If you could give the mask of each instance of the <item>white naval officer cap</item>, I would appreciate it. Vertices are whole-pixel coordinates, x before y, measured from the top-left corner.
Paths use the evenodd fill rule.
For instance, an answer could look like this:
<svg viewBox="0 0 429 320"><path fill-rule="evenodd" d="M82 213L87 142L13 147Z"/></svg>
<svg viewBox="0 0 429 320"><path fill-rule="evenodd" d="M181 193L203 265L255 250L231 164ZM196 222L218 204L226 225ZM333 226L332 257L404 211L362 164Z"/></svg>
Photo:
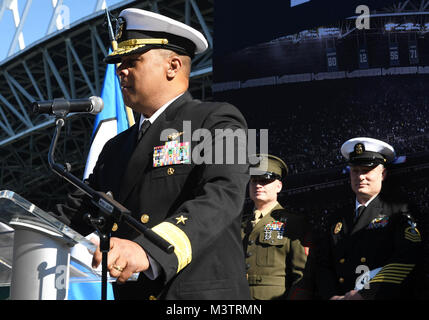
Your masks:
<svg viewBox="0 0 429 320"><path fill-rule="evenodd" d="M358 137L347 140L342 146L341 151L342 155L348 160L349 165L374 166L380 164L385 165L394 161L395 157L395 152L394 148L390 145L380 140L372 138L362 137Z"/></svg>
<svg viewBox="0 0 429 320"><path fill-rule="evenodd" d="M124 10L120 13L116 23L116 33L115 38L118 43L118 48L108 55L104 60L107 63L120 63L121 57L138 53L143 53L155 48L162 48L171 50L181 54L190 56L191 58L196 54L202 53L208 48L208 44L204 36L197 30L183 23L162 15L153 12L135 8L129 8Z"/></svg>

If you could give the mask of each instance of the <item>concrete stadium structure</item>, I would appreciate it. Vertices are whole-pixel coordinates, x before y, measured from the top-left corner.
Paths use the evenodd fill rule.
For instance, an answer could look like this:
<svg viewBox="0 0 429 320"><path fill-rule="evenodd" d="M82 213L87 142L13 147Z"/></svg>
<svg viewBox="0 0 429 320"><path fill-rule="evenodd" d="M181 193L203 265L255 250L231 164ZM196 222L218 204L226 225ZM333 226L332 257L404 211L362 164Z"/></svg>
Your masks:
<svg viewBox="0 0 429 320"><path fill-rule="evenodd" d="M31 4L32 0L27 0L21 19L21 23L17 24L8 57L0 62L0 184L2 190L8 189L18 193L42 208L48 208L62 198L71 186L59 177L50 171L47 159L48 152L54 130L54 118L46 115L33 114L31 107L32 101L49 100L63 97L67 99L83 98L100 95L106 66L102 60L107 53L110 43L102 5L103 1L94 1L94 12L65 28L55 31L55 16L62 1L57 1L53 10L52 19L46 36L27 47L16 51L22 26ZM213 37L213 0L188 0L166 1L160 0L134 1L126 0L108 8L111 14L116 15L125 7L135 7L160 13L181 21L201 31L208 40L209 50L195 58L192 67L190 91L196 98L211 99ZM71 166L71 172L78 177L82 176L90 143L90 139L93 128L94 115L69 115L56 155L58 162L68 162ZM0 21L9 4L16 0L0 2Z"/></svg>

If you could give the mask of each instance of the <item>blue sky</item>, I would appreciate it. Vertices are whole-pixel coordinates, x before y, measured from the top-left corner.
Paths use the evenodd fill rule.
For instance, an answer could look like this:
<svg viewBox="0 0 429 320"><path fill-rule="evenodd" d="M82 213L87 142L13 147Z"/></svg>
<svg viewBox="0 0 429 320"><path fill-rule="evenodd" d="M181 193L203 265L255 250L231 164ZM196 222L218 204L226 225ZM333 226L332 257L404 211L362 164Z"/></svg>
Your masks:
<svg viewBox="0 0 429 320"><path fill-rule="evenodd" d="M30 7L23 29L24 42L26 47L30 46L34 42L46 36L53 13L52 0L33 0ZM0 62L6 58L15 33L15 27L13 15L11 10L6 9L0 21L0 37L2 44L0 47ZM86 16L93 13L97 2L96 0L63 0L63 6L68 7L70 16L70 24L85 17ZM20 17L22 16L27 2L27 0L18 0L18 8ZM106 0L107 7L110 7L122 1L123 0ZM19 52L19 45L17 45L13 53ZM2 1L0 0L0 7Z"/></svg>

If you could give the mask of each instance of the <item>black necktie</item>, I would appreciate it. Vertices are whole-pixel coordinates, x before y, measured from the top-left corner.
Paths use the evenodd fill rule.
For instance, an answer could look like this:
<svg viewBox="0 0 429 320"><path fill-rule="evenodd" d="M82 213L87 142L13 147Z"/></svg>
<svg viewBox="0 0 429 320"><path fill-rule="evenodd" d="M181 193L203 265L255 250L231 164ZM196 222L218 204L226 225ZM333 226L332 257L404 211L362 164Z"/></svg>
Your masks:
<svg viewBox="0 0 429 320"><path fill-rule="evenodd" d="M362 205L357 208L357 212L354 219L354 223L356 223L356 222L362 214L362 213L366 208L366 206Z"/></svg>
<svg viewBox="0 0 429 320"><path fill-rule="evenodd" d="M145 132L147 131L151 124L149 120L144 120L138 133L138 140L136 141L140 141Z"/></svg>

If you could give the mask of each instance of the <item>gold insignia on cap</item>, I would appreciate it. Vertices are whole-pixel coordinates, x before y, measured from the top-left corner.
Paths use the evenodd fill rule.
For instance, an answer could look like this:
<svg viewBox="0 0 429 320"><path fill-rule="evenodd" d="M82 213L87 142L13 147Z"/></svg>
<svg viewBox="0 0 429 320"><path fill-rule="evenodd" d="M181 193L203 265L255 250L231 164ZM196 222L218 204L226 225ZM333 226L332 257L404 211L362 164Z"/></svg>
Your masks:
<svg viewBox="0 0 429 320"><path fill-rule="evenodd" d="M334 234L337 234L341 231L342 227L342 223L340 222L338 222L335 227L334 232Z"/></svg>
<svg viewBox="0 0 429 320"><path fill-rule="evenodd" d="M357 143L354 148L355 153L359 155L363 153L365 150L365 148L363 144L361 143Z"/></svg>
<svg viewBox="0 0 429 320"><path fill-rule="evenodd" d="M185 221L189 218L187 218L182 215L179 217L174 218L177 220L176 224L183 223L183 225L185 225Z"/></svg>

